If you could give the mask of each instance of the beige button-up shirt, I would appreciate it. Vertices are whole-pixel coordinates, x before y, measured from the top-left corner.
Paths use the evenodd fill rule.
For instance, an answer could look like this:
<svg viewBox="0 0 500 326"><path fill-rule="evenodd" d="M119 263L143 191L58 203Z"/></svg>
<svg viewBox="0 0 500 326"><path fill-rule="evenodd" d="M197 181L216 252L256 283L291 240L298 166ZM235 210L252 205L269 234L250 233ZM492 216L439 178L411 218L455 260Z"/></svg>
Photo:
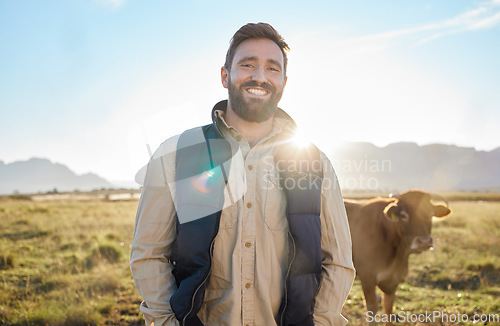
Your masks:
<svg viewBox="0 0 500 326"><path fill-rule="evenodd" d="M288 225L285 213L286 203L284 192L278 186L278 175L273 163L272 149L278 135L286 128L290 128L291 120L274 118L272 132L252 148L237 130L225 123L222 111L216 111L216 123L226 139L239 143L240 151L232 159L225 196L227 202L222 212L219 232L215 240L211 271L207 282L204 302L198 316L205 325L260 325L265 326L274 325L284 293L284 285L288 264ZM172 272L173 266L170 260L176 233L175 196L175 152L178 136L165 141L156 152L149 164L138 208L130 259L131 269L137 288L144 300L140 307L147 325L178 325L168 300L177 289ZM315 325L345 325L348 321L340 314L355 275L352 259L350 232L338 182L330 162L322 152L321 157L324 173L321 214L322 277L319 290L316 296L313 318ZM238 200L228 197L236 195Z"/></svg>

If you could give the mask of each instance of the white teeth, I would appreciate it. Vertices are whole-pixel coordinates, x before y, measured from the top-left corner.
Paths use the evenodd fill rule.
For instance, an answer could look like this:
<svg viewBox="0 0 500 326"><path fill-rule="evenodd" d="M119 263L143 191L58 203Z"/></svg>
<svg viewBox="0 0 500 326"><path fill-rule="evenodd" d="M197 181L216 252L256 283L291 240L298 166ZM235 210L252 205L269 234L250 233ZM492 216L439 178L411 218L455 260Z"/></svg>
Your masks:
<svg viewBox="0 0 500 326"><path fill-rule="evenodd" d="M262 96L267 94L267 91L263 90L261 90L257 89L252 88L248 89L248 92L252 94Z"/></svg>

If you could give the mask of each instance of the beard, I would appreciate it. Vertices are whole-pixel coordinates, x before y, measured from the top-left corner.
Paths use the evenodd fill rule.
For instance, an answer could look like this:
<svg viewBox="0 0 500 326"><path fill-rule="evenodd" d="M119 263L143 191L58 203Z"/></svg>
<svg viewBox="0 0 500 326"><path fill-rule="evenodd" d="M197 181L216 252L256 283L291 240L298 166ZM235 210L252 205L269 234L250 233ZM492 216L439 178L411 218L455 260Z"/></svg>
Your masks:
<svg viewBox="0 0 500 326"><path fill-rule="evenodd" d="M228 82L228 95L232 110L242 119L248 122L256 122L260 123L269 119L273 116L277 109L277 106L282 96L283 89L277 91L276 88L269 83L259 83L255 81L249 81L242 84L239 88L234 85L229 77ZM262 87L271 93L271 97L265 101L257 98L245 99L243 95L244 89L246 87Z"/></svg>

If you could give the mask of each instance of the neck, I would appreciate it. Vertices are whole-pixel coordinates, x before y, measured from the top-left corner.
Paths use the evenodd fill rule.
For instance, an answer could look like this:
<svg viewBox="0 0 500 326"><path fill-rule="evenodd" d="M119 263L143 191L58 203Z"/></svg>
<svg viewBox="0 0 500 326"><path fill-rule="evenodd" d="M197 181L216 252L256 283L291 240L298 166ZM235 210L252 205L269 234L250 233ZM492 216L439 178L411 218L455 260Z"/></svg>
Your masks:
<svg viewBox="0 0 500 326"><path fill-rule="evenodd" d="M227 108L225 115L225 120L228 125L233 127L239 131L242 135L249 143L250 147L254 147L258 142L271 133L272 129L273 121L273 117L269 118L269 119L262 122L251 122L241 119L232 109L229 102Z"/></svg>

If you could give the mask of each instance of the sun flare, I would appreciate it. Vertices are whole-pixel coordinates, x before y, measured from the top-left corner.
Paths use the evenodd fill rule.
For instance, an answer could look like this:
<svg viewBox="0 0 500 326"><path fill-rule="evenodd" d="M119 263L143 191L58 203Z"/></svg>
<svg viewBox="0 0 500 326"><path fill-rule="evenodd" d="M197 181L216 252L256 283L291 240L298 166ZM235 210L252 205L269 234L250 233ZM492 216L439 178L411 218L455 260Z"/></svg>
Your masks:
<svg viewBox="0 0 500 326"><path fill-rule="evenodd" d="M291 139L292 143L299 148L303 148L307 147L311 145L311 142L307 136L301 129L297 129Z"/></svg>

